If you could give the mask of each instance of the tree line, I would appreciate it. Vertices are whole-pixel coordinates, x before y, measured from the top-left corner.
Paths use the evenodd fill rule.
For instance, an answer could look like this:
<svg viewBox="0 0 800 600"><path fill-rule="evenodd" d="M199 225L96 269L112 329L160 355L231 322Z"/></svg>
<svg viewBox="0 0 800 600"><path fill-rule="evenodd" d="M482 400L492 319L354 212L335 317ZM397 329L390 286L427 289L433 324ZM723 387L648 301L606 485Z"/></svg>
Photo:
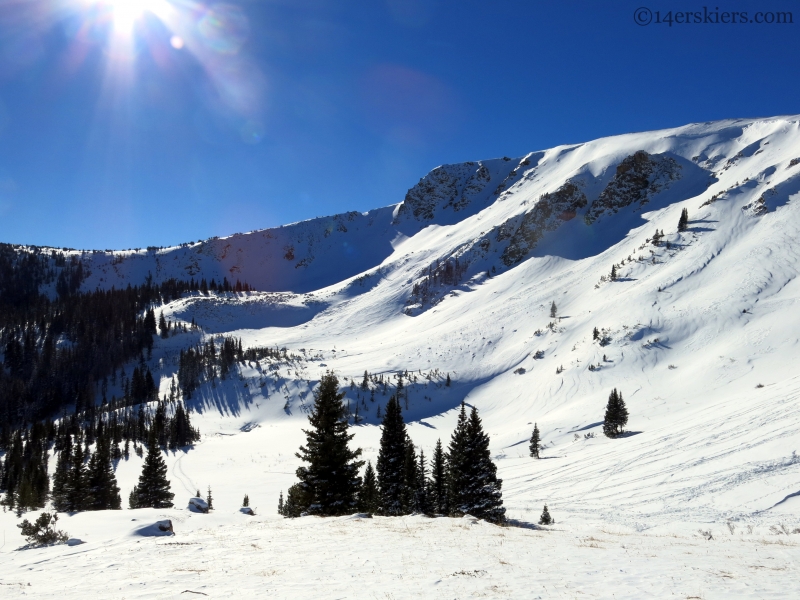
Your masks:
<svg viewBox="0 0 800 600"><path fill-rule="evenodd" d="M329 371L323 377L315 393L315 403L309 418L310 428L304 431L307 440L296 455L306 464L295 471L299 481L288 489L285 500L282 493L279 499L279 513L287 517L296 517L303 514L340 515L359 511L389 516L417 513L456 516L467 514L493 522L505 521L505 509L502 505L502 481L496 477L496 467L491 459L488 436L484 431L477 409L473 407L468 414L466 405L462 402L457 423L446 452L439 439L429 465L422 450L418 452L407 432L400 404L395 396L391 397L384 411L379 455L375 467L368 463L362 477L358 474L365 462L360 460L361 450L348 447L354 435L348 432L349 425L338 378Z"/></svg>

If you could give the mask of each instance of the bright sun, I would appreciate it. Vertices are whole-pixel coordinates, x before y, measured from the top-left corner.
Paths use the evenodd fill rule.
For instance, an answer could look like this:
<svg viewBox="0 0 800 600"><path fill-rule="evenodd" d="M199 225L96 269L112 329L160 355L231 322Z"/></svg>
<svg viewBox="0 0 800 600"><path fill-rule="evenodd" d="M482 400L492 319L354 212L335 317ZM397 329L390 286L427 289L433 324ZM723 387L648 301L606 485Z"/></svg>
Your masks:
<svg viewBox="0 0 800 600"><path fill-rule="evenodd" d="M157 0L83 0L88 3L101 6L110 9L114 24L115 29L120 32L130 32L136 20L140 18L145 11L154 10Z"/></svg>
<svg viewBox="0 0 800 600"><path fill-rule="evenodd" d="M115 26L119 29L128 30L132 27L134 23L151 4L150 0L108 0L113 9Z"/></svg>

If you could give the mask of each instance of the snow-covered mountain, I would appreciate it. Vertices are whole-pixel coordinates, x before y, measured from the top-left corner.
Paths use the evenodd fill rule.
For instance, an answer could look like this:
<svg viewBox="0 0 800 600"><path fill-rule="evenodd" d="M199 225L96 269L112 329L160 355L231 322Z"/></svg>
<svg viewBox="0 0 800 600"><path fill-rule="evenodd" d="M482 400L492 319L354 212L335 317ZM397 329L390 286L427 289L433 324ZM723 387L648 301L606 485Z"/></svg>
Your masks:
<svg viewBox="0 0 800 600"><path fill-rule="evenodd" d="M506 158L440 166L420 180L399 205L324 218L160 250L82 253L88 275L82 289L108 288L155 278L244 280L261 292L185 297L163 308L171 321L196 321L207 335L232 334L248 345L284 346L302 359L253 361L232 380L203 387L192 402L203 440L192 452L170 455L171 476L179 507L198 488L214 485L216 506L235 508L246 491L264 513L273 513L279 492L292 484L313 387L326 369L333 369L344 383L358 424L354 441L374 463L379 436L379 409L389 400L384 387L358 388L365 370L393 382L393 374L409 372L404 414L413 440L428 452L439 438L447 443L461 400L478 407L492 441L509 517L535 522L545 501L559 523L605 523L644 531L682 524L721 527L728 520L764 528L781 522L800 527L800 250L800 116L693 124L673 129L618 136ZM629 434L616 440L601 436L603 412L611 388L620 389L630 411ZM168 387L179 348L196 340L177 336L156 342L152 363ZM134 457L118 469L124 499L138 475L141 462ZM536 422L546 445L540 461L528 457L528 440ZM688 230L676 231L682 209L689 210Z"/></svg>

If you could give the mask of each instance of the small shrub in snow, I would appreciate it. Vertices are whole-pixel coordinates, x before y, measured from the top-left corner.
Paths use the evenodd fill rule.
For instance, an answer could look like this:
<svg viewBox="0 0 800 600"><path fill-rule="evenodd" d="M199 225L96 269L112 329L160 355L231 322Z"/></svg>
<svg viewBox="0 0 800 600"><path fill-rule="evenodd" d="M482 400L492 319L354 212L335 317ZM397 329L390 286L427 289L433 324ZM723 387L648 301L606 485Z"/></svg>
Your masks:
<svg viewBox="0 0 800 600"><path fill-rule="evenodd" d="M550 525L555 523L550 514L548 510L547 505L545 505L541 516L539 522L540 525Z"/></svg>
<svg viewBox="0 0 800 600"><path fill-rule="evenodd" d="M704 530L700 529L699 531L700 535L704 537L707 540L713 540L713 536L711 532L711 530Z"/></svg>
<svg viewBox="0 0 800 600"><path fill-rule="evenodd" d="M35 546L41 546L62 543L66 543L70 536L65 532L56 529L58 518L56 513L51 514L44 511L32 524L26 519L16 527L21 528L21 533L29 544Z"/></svg>

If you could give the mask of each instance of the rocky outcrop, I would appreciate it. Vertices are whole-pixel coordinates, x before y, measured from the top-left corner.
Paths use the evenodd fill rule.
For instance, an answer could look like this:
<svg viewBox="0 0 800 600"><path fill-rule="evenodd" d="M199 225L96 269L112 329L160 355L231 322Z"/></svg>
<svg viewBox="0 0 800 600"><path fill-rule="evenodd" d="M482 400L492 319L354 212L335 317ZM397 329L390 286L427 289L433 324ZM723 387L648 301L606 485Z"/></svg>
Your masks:
<svg viewBox="0 0 800 600"><path fill-rule="evenodd" d="M681 178L681 166L672 158L661 155L651 155L644 151L639 151L624 159L617 167L615 175L597 199L592 203L585 216L586 223L591 224L604 214L615 213L620 209L635 204L641 206L647 203L652 196L669 187L671 183Z"/></svg>
<svg viewBox="0 0 800 600"><path fill-rule="evenodd" d="M576 217L578 211L586 206L588 201L579 184L572 181L567 181L555 192L542 195L532 210L526 213L518 223L508 222L499 228L496 238L500 242L510 237L509 243L501 255L501 260L507 267L522 261L541 239L545 232L557 229L561 224Z"/></svg>
<svg viewBox="0 0 800 600"><path fill-rule="evenodd" d="M450 207L455 211L461 210L468 206L474 197L481 193L491 181L491 176L487 167L480 162L468 162L454 165L444 165L434 169L419 181L420 182L408 191L403 202L398 210L398 216L411 216L418 220L433 220L436 210Z"/></svg>

